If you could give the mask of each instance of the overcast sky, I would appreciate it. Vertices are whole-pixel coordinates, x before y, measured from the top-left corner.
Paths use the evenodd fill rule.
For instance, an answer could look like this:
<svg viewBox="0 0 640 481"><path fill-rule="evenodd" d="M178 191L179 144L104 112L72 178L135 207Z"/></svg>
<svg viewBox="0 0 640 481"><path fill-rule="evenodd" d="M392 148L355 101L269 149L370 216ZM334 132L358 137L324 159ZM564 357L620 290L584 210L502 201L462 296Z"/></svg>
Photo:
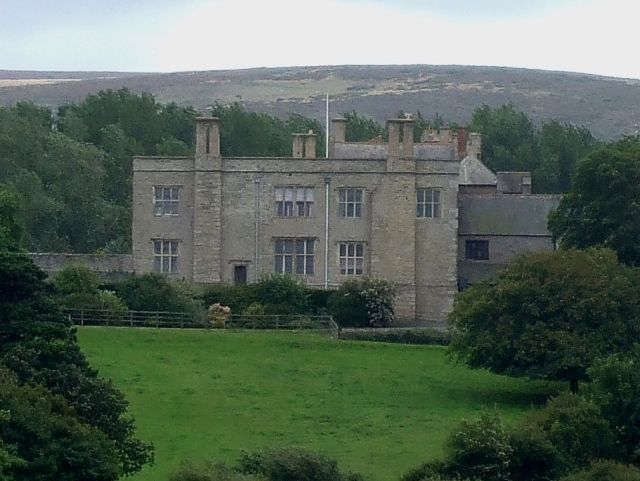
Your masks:
<svg viewBox="0 0 640 481"><path fill-rule="evenodd" d="M636 53L640 45L640 0L626 0L308 0L0 0L0 69L57 70L178 71L274 66L354 64L456 64L509 66L582 72L621 77L640 78L640 62Z"/></svg>

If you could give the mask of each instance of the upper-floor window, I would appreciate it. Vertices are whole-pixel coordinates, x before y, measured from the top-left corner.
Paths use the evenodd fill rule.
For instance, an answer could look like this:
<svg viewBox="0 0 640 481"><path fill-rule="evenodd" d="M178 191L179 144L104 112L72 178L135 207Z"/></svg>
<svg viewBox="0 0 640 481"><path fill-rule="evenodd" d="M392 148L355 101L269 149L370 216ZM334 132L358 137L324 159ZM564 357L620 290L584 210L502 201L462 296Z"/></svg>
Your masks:
<svg viewBox="0 0 640 481"><path fill-rule="evenodd" d="M178 273L178 248L179 240L153 240L154 248L154 272L161 273Z"/></svg>
<svg viewBox="0 0 640 481"><path fill-rule="evenodd" d="M465 240L465 259L474 260L489 260L489 240Z"/></svg>
<svg viewBox="0 0 640 481"><path fill-rule="evenodd" d="M441 218L441 190L434 188L419 188L417 191L417 212L416 210L417 217L424 218Z"/></svg>
<svg viewBox="0 0 640 481"><path fill-rule="evenodd" d="M180 186L154 186L154 214L157 216L169 215L174 216L178 215L179 209Z"/></svg>
<svg viewBox="0 0 640 481"><path fill-rule="evenodd" d="M279 217L310 217L314 215L314 189L311 187L275 187L275 214Z"/></svg>
<svg viewBox="0 0 640 481"><path fill-rule="evenodd" d="M339 244L339 251L340 273L344 275L363 275L364 253L364 243L360 242L343 242Z"/></svg>
<svg viewBox="0 0 640 481"><path fill-rule="evenodd" d="M358 188L341 188L339 191L339 201L338 206L339 208L338 213L340 217L354 218L358 218L362 217L363 190Z"/></svg>
<svg viewBox="0 0 640 481"><path fill-rule="evenodd" d="M275 240L275 273L289 274L310 275L314 274L314 244L315 240L303 238L299 239L282 238Z"/></svg>

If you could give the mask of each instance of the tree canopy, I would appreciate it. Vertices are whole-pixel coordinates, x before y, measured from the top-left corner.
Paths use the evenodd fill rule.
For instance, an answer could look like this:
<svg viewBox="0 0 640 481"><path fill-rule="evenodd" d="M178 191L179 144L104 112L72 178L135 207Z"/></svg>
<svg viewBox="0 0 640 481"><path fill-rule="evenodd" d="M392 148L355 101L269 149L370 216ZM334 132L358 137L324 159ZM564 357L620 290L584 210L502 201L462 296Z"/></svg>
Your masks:
<svg viewBox="0 0 640 481"><path fill-rule="evenodd" d="M549 220L550 229L564 248L583 248L591 246L605 246L616 251L621 261L631 265L640 265L640 185L640 137L630 137L613 144L603 147L588 156L578 164L574 185L571 191L564 195L557 210L552 213Z"/></svg>
<svg viewBox="0 0 640 481"><path fill-rule="evenodd" d="M563 123L553 120L544 122L540 127L536 127L530 118L511 103L494 108L485 105L475 109L469 126L472 131L482 134L482 160L492 171L532 171L534 191L540 193L557 193L566 192L571 187L575 164L581 158L596 148L598 142L586 128Z"/></svg>
<svg viewBox="0 0 640 481"><path fill-rule="evenodd" d="M473 368L485 368L500 374L569 381L574 391L579 381L587 379L587 370L596 359L610 353L628 350L640 336L640 273L619 263L614 252L604 249L591 249L583 251L573 250L534 254L521 258L505 269L494 279L478 283L457 295L450 318L454 330L450 351L453 356Z"/></svg>
<svg viewBox="0 0 640 481"><path fill-rule="evenodd" d="M136 472L153 459L152 446L136 438L134 421L127 415L127 403L123 395L91 368L79 348L74 331L67 320L59 311L53 296L53 286L46 281L46 276L27 256L16 250L0 250L0 386L0 406L7 410L0 412L0 479L7 473L16 481L39 479L77 481L92 479L108 481Z"/></svg>

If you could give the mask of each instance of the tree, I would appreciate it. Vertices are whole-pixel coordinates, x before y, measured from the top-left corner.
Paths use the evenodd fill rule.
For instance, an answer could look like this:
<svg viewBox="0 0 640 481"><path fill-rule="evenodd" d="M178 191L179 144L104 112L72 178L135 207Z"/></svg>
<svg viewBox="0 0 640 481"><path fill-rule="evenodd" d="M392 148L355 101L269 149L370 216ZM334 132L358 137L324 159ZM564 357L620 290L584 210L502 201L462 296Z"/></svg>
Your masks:
<svg viewBox="0 0 640 481"><path fill-rule="evenodd" d="M533 171L536 165L537 149L534 125L527 115L519 110L512 104L507 104L493 109L485 105L474 110L470 126L471 131L482 134L482 160L492 171Z"/></svg>
<svg viewBox="0 0 640 481"><path fill-rule="evenodd" d="M616 353L603 360L598 361L589 371L592 382L589 388L589 395L593 402L600 406L603 415L612 425L618 441L625 451L625 458L636 464L640 464L640 371L638 367L640 363L640 345L636 344L632 350L626 353Z"/></svg>
<svg viewBox="0 0 640 481"><path fill-rule="evenodd" d="M19 210L18 197L14 194L6 190L0 185L0 251L13 250L17 250L21 245L24 234L24 226L19 216Z"/></svg>
<svg viewBox="0 0 640 481"><path fill-rule="evenodd" d="M573 189L563 197L558 208L549 217L549 228L564 248L585 248L591 246L604 246L616 251L621 261L630 265L640 265L640 185L640 137L624 139L616 143L604 147L589 155L578 164Z"/></svg>
<svg viewBox="0 0 640 481"><path fill-rule="evenodd" d="M598 143L589 130L584 127L579 127L553 120L543 123L536 134L540 158L533 172L535 187L538 192L555 193L568 192L571 188L577 163L596 148Z"/></svg>
<svg viewBox="0 0 640 481"><path fill-rule="evenodd" d="M127 403L122 393L115 389L110 382L99 377L96 371L90 367L79 347L73 330L64 316L60 314L53 297L53 286L45 281L46 275L26 256L13 252L0 252L0 270L3 274L0 278L0 362L10 370L18 385L40 386L53 395L60 396L69 407L67 411L74 419L74 426L86 425L90 432L98 431L97 437L87 435L92 440L102 440L113 448L115 452L118 473L126 475L139 471L143 465L153 460L153 447L135 438L135 423L127 414ZM102 450L102 441L95 446L92 441L81 441L82 449L93 458L93 469L109 471L110 467L97 465L108 459L92 452L94 448ZM31 421L46 423L50 420L35 418ZM83 479L102 479L89 476ZM27 444L32 441L20 438ZM40 413L47 416L46 409ZM14 443L20 449L17 439Z"/></svg>
<svg viewBox="0 0 640 481"><path fill-rule="evenodd" d="M43 481L82 481L90 479L97 481L116 481L121 473L116 447L102 431L77 418L71 406L62 398L53 394L41 386L20 385L7 369L0 369L0 404L7 409L10 414L0 421L0 437L15 448L17 458L12 459L8 470L14 481L28 481L36 479Z"/></svg>
<svg viewBox="0 0 640 481"><path fill-rule="evenodd" d="M562 481L640 481L640 469L634 466L619 463L607 460L594 461L591 466L582 470L574 472L560 479Z"/></svg>
<svg viewBox="0 0 640 481"><path fill-rule="evenodd" d="M385 128L375 120L359 114L355 111L342 113L342 117L346 119L346 140L350 142L357 142L368 141L377 137L385 135Z"/></svg>
<svg viewBox="0 0 640 481"><path fill-rule="evenodd" d="M640 273L617 262L616 254L608 249L593 249L582 251L573 250L532 254L519 259L500 273L496 279L483 281L462 292L456 297L450 319L453 329L453 335L449 353L472 368L486 368L499 374L568 381L573 391L577 390L579 381L588 379L587 370L597 358L616 352L628 351L640 334Z"/></svg>

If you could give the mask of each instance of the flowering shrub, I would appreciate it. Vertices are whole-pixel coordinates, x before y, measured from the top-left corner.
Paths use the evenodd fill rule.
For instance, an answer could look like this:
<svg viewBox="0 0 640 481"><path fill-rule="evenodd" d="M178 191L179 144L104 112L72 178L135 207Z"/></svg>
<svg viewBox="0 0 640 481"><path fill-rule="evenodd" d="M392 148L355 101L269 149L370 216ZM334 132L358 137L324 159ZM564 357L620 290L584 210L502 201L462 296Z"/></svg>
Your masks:
<svg viewBox="0 0 640 481"><path fill-rule="evenodd" d="M229 317L231 313L231 308L227 306L221 305L219 302L214 304L210 305L207 311L207 317L212 327L217 328L224 328Z"/></svg>
<svg viewBox="0 0 640 481"><path fill-rule="evenodd" d="M329 310L338 324L344 327L386 327L393 323L395 318L393 304L395 296L395 289L392 283L384 280L367 278L348 280L329 298Z"/></svg>

